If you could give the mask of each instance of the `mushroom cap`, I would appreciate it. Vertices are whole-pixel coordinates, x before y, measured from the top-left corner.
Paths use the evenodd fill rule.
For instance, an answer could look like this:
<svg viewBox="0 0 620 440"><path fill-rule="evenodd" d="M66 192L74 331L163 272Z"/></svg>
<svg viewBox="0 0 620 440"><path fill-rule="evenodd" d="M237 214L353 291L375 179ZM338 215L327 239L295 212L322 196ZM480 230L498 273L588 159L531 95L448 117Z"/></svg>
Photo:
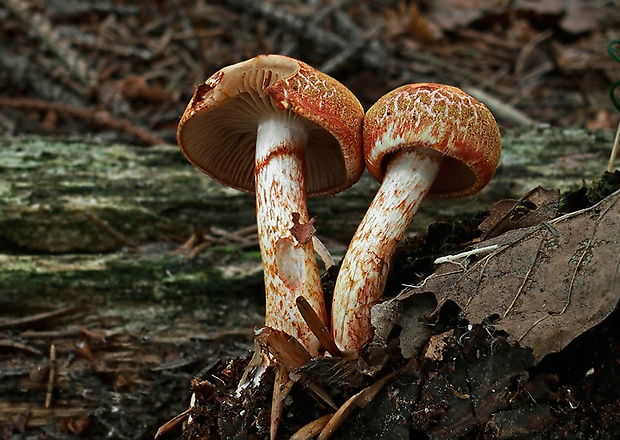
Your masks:
<svg viewBox="0 0 620 440"><path fill-rule="evenodd" d="M500 131L494 118L486 106L456 87L430 83L403 85L380 98L367 112L364 121L364 149L366 165L371 175L380 183L383 179L389 158L398 151L423 147L435 150L445 155L440 170L429 192L430 197L449 198L461 197L476 193L488 183L498 167L501 149Z"/></svg>
<svg viewBox="0 0 620 440"><path fill-rule="evenodd" d="M364 111L356 97L341 83L300 61L281 55L262 55L221 69L196 88L178 126L177 139L182 152L191 163L218 182L243 191L254 192L255 147L258 122L273 117L289 118L301 122L309 133L305 156L306 178L306 193L310 196L334 194L349 187L359 180L364 168L362 149L362 127Z"/></svg>

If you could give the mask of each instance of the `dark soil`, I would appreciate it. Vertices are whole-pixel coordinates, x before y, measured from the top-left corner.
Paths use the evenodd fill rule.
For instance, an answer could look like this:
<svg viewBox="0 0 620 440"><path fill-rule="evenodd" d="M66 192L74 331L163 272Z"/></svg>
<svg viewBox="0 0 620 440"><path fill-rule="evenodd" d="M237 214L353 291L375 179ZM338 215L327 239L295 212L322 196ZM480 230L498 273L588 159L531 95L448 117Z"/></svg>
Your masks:
<svg viewBox="0 0 620 440"><path fill-rule="evenodd" d="M617 439L620 432L620 368L617 361L620 350L620 309L616 311L602 323L579 337L559 353L547 356L539 365L533 366L531 351L507 343L504 337L495 333L492 326L471 326L460 318L456 308L445 307L438 315L442 318L432 325L436 335L452 329L440 360L420 359L409 361L399 374L364 408L350 417L338 431L335 438L344 439L528 439ZM185 432L186 438L269 439L269 415L272 375L265 376L265 386L245 391L240 399L233 396L247 360L228 361L191 384L198 398L196 407L192 411L193 420ZM286 439L307 423L332 411L297 384L292 390L280 431ZM318 374L312 377L327 387L340 403L359 389L334 385L333 381ZM374 377L381 377L404 363L403 359L393 358Z"/></svg>

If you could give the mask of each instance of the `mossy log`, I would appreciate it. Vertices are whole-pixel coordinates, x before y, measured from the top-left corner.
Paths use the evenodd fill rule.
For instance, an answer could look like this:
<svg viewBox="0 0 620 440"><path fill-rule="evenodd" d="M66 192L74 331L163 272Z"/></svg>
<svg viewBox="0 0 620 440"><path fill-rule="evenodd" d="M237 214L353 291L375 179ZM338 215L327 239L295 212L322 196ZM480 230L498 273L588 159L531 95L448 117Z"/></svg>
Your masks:
<svg viewBox="0 0 620 440"><path fill-rule="evenodd" d="M98 218L137 244L160 241L171 235L183 236L193 227L217 226L232 230L254 224L254 196L219 185L192 168L175 146L145 147L103 144L81 140L54 140L16 138L0 141L0 252L39 253L109 252L118 250L126 244L99 226L92 218ZM429 222L438 217L460 215L488 209L492 202L502 197L518 197L536 185L567 189L602 174L612 142L612 132L591 133L578 129L547 128L504 134L501 166L491 184L480 194L463 200L426 202L411 228L412 232L423 233ZM309 213L317 218L318 235L347 244L379 185L366 173L358 184L337 196L309 200Z"/></svg>
<svg viewBox="0 0 620 440"><path fill-rule="evenodd" d="M150 148L121 145L108 145L82 140L54 140L17 138L0 141L2 156L0 163L0 273L0 304L4 307L29 305L38 306L36 299L44 292L48 301L79 303L97 298L106 303L125 300L196 305L193 301L216 297L220 294L261 289L260 261L256 247L243 251L217 246L195 260L171 252L176 245L169 242L189 237L194 227L217 227L232 231L255 223L253 196L217 184L194 169L173 145ZM493 202L506 197L519 197L536 185L567 190L598 177L604 169L613 138L612 132L591 133L578 129L545 128L504 134L501 166L492 182L481 194L462 200L430 200L425 202L409 232L422 234L429 223L438 218L468 215L489 209ZM341 253L379 185L366 174L353 188L336 196L309 200L309 212L317 217L318 235L343 244L334 250ZM137 252L128 252L127 240Z"/></svg>
<svg viewBox="0 0 620 440"><path fill-rule="evenodd" d="M72 438L76 422L94 421L81 438L99 438L122 430L124 437L149 438L160 424L187 406L190 376L215 359L245 353L252 345L252 326L262 323L262 279L260 258L256 247L214 246L192 259L174 250L196 227L225 229L231 232L255 224L253 196L219 186L192 168L174 146L146 147L101 144L93 141L19 138L0 140L0 355L0 392L0 424L7 429L41 426L46 435L53 431L56 438ZM409 232L421 234L435 218L469 215L489 209L493 202L506 197L518 198L536 185L567 190L602 175L614 134L549 128L504 134L502 164L491 184L479 195L458 201L434 200L425 202ZM353 188L334 197L309 200L309 212L317 217L318 236L334 240L327 245L341 254L379 185L366 175ZM52 362L47 358L50 343L56 344L59 358L50 409L44 409L45 385L37 384L36 371ZM93 342L93 359L75 361L79 343L85 338ZM76 307L69 316L27 320L39 313ZM122 391L123 402L109 398ZM130 423L141 419L142 425Z"/></svg>

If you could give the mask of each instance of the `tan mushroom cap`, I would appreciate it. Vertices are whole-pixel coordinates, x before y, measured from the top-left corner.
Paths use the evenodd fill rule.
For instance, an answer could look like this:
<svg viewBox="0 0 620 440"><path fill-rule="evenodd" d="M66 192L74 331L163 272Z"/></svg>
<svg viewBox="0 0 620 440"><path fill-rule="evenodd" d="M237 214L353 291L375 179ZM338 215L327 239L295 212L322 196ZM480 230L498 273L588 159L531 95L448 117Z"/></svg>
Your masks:
<svg viewBox="0 0 620 440"><path fill-rule="evenodd" d="M367 168L373 177L380 182L383 180L388 158L397 151L425 147L441 152L445 156L440 169L428 196L444 198L462 197L476 193L490 181L499 163L501 147L501 136L496 122L488 108L458 88L441 84L424 83L401 86L381 98L366 112L364 124L364 150Z"/></svg>
<svg viewBox="0 0 620 440"><path fill-rule="evenodd" d="M334 194L351 186L360 178L364 168L362 152L362 126L364 113L361 104L347 88L334 79L295 59L279 55L261 55L254 58L223 68L197 87L179 123L177 137L180 148L189 161L216 181L237 189L254 192L255 145L258 121L276 116L298 120L309 130L305 157L306 175L306 193L311 196Z"/></svg>

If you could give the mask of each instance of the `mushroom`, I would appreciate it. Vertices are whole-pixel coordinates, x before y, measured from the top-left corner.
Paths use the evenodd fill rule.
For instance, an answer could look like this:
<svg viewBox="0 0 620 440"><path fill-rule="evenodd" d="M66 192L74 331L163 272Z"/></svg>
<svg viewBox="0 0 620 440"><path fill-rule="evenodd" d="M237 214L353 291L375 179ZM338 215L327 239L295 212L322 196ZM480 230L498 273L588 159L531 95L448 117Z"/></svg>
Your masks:
<svg viewBox="0 0 620 440"><path fill-rule="evenodd" d="M490 111L481 103L457 88L445 85L426 83L406 85L396 89L379 99L365 114L363 134L365 161L370 173L381 185L353 238L343 260L335 286L332 309L332 335L341 350L359 352L361 348L372 336L370 308L377 303L383 293L391 259L408 226L427 194L441 198L463 197L476 193L490 181L499 163L501 142L499 129Z"/></svg>
<svg viewBox="0 0 620 440"><path fill-rule="evenodd" d="M282 55L261 55L254 58L223 68L197 87L179 123L177 137L182 152L191 163L218 182L243 191L255 192L258 234L264 272L266 303L265 325L285 332L299 340L312 355L318 355L319 343L302 319L296 304L296 297L303 296L326 324L327 316L312 239L312 221L308 217L305 197L334 194L351 186L359 179L364 168L361 143L364 110L353 94L338 81L300 61Z"/></svg>

